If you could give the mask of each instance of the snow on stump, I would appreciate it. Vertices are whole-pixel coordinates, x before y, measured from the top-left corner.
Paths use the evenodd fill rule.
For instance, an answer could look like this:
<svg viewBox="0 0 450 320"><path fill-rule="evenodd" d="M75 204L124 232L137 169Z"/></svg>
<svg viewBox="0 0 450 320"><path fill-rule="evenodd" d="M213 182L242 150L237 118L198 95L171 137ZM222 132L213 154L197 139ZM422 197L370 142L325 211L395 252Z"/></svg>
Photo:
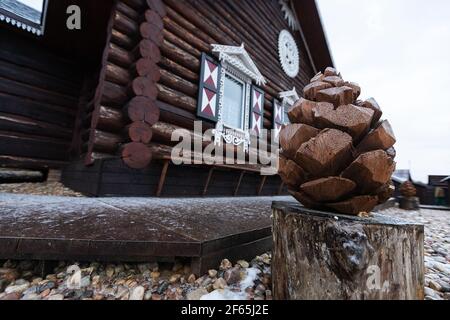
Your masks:
<svg viewBox="0 0 450 320"><path fill-rule="evenodd" d="M339 215L307 209L295 203L273 202L273 234L274 242L272 268L273 290L274 298L280 300L424 300L424 226L376 214L365 217Z"/></svg>

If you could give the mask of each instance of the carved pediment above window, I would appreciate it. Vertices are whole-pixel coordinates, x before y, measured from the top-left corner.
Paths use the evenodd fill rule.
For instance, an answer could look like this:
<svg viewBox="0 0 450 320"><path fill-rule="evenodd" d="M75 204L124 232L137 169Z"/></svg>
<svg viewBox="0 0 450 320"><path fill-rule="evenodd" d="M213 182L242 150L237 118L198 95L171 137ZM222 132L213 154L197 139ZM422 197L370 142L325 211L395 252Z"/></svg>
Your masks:
<svg viewBox="0 0 450 320"><path fill-rule="evenodd" d="M292 30L296 31L300 30L298 21L295 12L294 13L292 2L289 0L279 0L279 3L284 14L285 18L292 29Z"/></svg>
<svg viewBox="0 0 450 320"><path fill-rule="evenodd" d="M265 85L267 82L258 69L248 53L245 49L244 44L240 46L229 46L216 44L212 44L212 52L218 55L219 60L224 64L228 64L243 75L249 78L254 81L259 85Z"/></svg>
<svg viewBox="0 0 450 320"><path fill-rule="evenodd" d="M300 98L297 92L295 86L292 90L288 91L280 92L279 96L282 100L282 104L286 107L288 107L288 108L294 105Z"/></svg>

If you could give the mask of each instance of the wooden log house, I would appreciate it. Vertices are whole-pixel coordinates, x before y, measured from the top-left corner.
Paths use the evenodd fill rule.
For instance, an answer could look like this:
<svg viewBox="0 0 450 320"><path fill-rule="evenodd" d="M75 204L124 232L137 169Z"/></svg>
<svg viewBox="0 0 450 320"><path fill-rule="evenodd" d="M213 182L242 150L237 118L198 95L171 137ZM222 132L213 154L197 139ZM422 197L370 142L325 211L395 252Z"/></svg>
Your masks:
<svg viewBox="0 0 450 320"><path fill-rule="evenodd" d="M112 0L92 1L44 0L36 20L26 16L19 0L6 0L0 9L0 165L40 169L61 168L63 183L75 190L94 196L257 196L287 194L279 176L261 176L259 165L224 165L214 164L176 165L171 162L171 150L177 143L170 140L176 129L183 129L196 139L194 128L196 121L201 121L203 131L214 129L214 140L235 152L236 148L248 149L251 134L258 135L264 127L276 136L287 119L285 114L315 74L333 64L315 0ZM73 14L67 7L77 5L81 15L81 29L68 29L67 20Z"/></svg>

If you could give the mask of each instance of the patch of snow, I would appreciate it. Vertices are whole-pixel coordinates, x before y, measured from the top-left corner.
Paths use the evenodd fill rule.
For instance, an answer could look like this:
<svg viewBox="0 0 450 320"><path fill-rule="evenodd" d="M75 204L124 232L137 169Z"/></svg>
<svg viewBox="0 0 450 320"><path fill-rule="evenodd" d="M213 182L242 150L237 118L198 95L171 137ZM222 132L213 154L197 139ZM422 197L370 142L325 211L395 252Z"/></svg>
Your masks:
<svg viewBox="0 0 450 320"><path fill-rule="evenodd" d="M250 268L246 270L246 275L244 279L238 284L239 291L233 291L228 288L215 290L208 294L201 297L200 300L247 300L247 295L245 290L254 286L256 280L261 272L258 268Z"/></svg>
<svg viewBox="0 0 450 320"><path fill-rule="evenodd" d="M246 291L244 290L248 288L254 286L254 283L258 276L261 272L259 269L255 268L251 268L247 269L247 274L245 278L240 282L240 287L242 291Z"/></svg>
<svg viewBox="0 0 450 320"><path fill-rule="evenodd" d="M213 301L222 300L246 300L247 295L243 292L234 292L229 289L221 289L213 291L212 292L208 294L201 297L200 300L215 300Z"/></svg>

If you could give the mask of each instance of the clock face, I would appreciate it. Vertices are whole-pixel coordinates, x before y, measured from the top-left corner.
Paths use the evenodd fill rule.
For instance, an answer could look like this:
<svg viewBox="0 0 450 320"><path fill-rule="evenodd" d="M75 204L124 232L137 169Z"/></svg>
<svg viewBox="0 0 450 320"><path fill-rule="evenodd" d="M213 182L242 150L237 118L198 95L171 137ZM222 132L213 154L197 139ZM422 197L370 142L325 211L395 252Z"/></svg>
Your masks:
<svg viewBox="0 0 450 320"><path fill-rule="evenodd" d="M299 51L296 43L294 38L288 30L282 30L279 36L279 41L278 45L279 49L279 56L282 67L284 71L289 77L294 78L298 75L300 62Z"/></svg>

